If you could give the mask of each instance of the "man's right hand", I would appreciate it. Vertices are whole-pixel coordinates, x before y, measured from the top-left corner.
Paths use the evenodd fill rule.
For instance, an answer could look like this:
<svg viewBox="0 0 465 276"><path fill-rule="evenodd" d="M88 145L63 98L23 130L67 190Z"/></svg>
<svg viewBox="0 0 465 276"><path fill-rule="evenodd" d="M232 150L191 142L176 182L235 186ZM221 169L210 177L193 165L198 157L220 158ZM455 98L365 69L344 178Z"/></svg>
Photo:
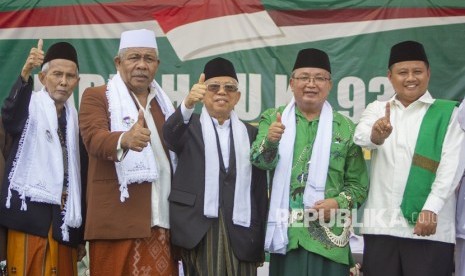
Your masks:
<svg viewBox="0 0 465 276"><path fill-rule="evenodd" d="M281 114L278 112L277 114L276 121L271 124L269 128L267 137L268 141L275 143L280 141L281 138L283 133L284 133L285 127L282 123L281 120Z"/></svg>
<svg viewBox="0 0 465 276"><path fill-rule="evenodd" d="M383 144L386 138L388 138L392 132L393 128L390 122L390 103L388 102L386 103L385 112L385 116L377 120L372 127L371 140L374 144L379 145Z"/></svg>
<svg viewBox="0 0 465 276"><path fill-rule="evenodd" d="M22 69L21 76L24 81L27 82L33 69L34 69L41 66L44 60L44 51L42 50L43 44L43 40L39 39L38 43L37 48L33 47L30 51L29 55Z"/></svg>
<svg viewBox="0 0 465 276"><path fill-rule="evenodd" d="M201 102L203 99L207 89L205 84L204 83L205 79L205 75L206 74L202 73L199 78L198 84L194 84L184 102L186 108L190 109L194 108L196 103Z"/></svg>
<svg viewBox="0 0 465 276"><path fill-rule="evenodd" d="M121 147L125 150L131 150L135 151L140 152L147 146L150 141L150 135L151 133L149 129L144 126L145 122L143 110L139 110L138 121L132 126L130 130L124 133L121 139Z"/></svg>

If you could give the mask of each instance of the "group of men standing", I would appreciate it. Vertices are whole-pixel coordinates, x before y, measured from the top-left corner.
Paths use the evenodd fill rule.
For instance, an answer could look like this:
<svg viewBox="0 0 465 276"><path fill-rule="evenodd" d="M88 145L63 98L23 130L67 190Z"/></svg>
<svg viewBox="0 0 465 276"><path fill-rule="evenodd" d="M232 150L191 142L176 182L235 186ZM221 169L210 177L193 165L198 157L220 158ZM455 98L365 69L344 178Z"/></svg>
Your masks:
<svg viewBox="0 0 465 276"><path fill-rule="evenodd" d="M456 191L465 166L462 150L465 136L457 118L465 117L465 111L458 111L456 102L434 99L428 91L430 66L422 44L411 40L392 46L388 67L388 77L397 93L387 101L376 101L368 106L358 125L334 110L327 100L333 84L329 56L323 51L315 48L301 50L297 55L289 83L294 96L286 106L266 110L261 116L258 128L240 120L234 110L241 94L234 64L220 56L207 62L199 79L177 109L154 78L161 61L154 32L146 29L122 32L118 54L113 58L117 73L103 86L86 88L78 111L68 100L79 81L79 65L75 47L65 42L54 43L44 55L42 40L32 49L17 81L3 105L2 118L6 134L12 138L0 195L0 224L8 229L7 258L8 273L12 275L77 275L76 262L86 254L84 241L89 241L90 275L178 275L178 260L182 260L184 275L256 275L258 266L264 262L265 250L270 252L270 275L349 275L349 269L353 264L349 243L351 227L349 214L367 201L362 230L365 238L364 275L452 275L454 257ZM31 71L40 66L39 79L45 88L33 93ZM372 150L370 182L361 146ZM193 111L199 103L204 104L199 115Z"/></svg>

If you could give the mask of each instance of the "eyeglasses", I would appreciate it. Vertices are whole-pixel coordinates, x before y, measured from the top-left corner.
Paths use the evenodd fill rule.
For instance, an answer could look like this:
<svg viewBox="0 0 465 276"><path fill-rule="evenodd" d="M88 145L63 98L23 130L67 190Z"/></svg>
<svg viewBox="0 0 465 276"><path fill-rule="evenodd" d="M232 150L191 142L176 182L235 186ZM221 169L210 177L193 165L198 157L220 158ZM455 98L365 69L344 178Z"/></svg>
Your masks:
<svg viewBox="0 0 465 276"><path fill-rule="evenodd" d="M219 83L210 83L205 86L207 86L207 90L212 92L214 93L218 93L222 87L225 92L230 93L237 92L238 90L238 89L237 85L228 83L221 84Z"/></svg>
<svg viewBox="0 0 465 276"><path fill-rule="evenodd" d="M306 83L310 83L313 78L314 83L318 85L322 85L323 84L327 81L331 79L321 76L309 77L311 76L304 76L300 77L292 77L297 80Z"/></svg>

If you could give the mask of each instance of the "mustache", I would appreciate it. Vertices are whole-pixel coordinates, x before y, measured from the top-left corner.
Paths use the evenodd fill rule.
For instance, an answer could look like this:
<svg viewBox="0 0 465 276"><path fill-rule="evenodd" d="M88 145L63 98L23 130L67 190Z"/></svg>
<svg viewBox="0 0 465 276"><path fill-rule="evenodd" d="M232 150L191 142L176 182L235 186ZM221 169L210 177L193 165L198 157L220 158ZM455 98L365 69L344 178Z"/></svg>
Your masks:
<svg viewBox="0 0 465 276"><path fill-rule="evenodd" d="M132 77L141 77L148 78L148 75L141 72L134 72L136 73L132 74Z"/></svg>

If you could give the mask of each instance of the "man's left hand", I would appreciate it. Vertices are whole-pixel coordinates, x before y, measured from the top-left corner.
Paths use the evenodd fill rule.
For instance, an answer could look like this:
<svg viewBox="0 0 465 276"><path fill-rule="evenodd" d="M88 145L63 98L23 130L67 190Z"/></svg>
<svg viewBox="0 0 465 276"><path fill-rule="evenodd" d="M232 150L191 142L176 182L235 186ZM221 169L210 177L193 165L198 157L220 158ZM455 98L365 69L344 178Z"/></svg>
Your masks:
<svg viewBox="0 0 465 276"><path fill-rule="evenodd" d="M437 214L431 211L427 210L422 210L419 215L417 221L417 222L414 228L414 232L413 233L419 236L428 236L433 235L436 233L437 223Z"/></svg>

